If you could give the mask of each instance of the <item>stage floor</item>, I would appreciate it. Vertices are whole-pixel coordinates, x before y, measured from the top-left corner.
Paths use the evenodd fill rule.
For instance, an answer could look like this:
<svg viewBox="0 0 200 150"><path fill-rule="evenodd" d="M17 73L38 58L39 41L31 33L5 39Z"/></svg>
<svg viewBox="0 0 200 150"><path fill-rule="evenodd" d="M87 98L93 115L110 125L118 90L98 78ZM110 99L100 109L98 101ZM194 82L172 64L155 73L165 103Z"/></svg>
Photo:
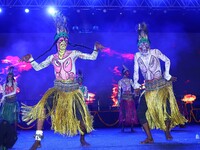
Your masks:
<svg viewBox="0 0 200 150"><path fill-rule="evenodd" d="M124 133L122 133L120 128L99 128L94 131L86 136L86 140L92 145L88 147L81 147L79 141L79 136L71 137L65 137L61 135L56 134L52 131L48 130L44 131L44 138L42 142L42 147L38 150L169 150L199 150L200 146L200 139L195 138L197 133L200 134L200 124L194 125L188 125L184 128L175 127L172 131L172 136L175 138L171 141L166 141L164 134L161 130L151 130L154 138L154 144L143 145L139 142L145 138L145 134L141 127L134 127L135 132L130 132L130 128L126 128ZM18 139L14 146L11 150L28 150L31 146L34 141L33 135L36 133L32 130L23 130L18 132Z"/></svg>

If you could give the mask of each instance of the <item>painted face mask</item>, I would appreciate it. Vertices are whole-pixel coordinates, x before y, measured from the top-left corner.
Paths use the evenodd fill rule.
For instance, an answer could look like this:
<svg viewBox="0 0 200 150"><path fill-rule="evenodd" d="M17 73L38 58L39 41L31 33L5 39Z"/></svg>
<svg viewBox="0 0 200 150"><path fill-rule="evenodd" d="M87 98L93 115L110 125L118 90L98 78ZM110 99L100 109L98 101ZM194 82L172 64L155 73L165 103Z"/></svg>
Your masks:
<svg viewBox="0 0 200 150"><path fill-rule="evenodd" d="M67 45L68 43L68 39L63 37L62 37L58 39L57 44L58 50L63 50L61 51L66 50Z"/></svg>
<svg viewBox="0 0 200 150"><path fill-rule="evenodd" d="M60 37L57 42L57 49L59 54L59 58L62 59L66 50L68 42L68 39L64 37Z"/></svg>
<svg viewBox="0 0 200 150"><path fill-rule="evenodd" d="M149 51L149 47L150 49L149 44L150 43L144 42L142 43L140 43L140 45L138 47L139 50L142 55L147 55Z"/></svg>

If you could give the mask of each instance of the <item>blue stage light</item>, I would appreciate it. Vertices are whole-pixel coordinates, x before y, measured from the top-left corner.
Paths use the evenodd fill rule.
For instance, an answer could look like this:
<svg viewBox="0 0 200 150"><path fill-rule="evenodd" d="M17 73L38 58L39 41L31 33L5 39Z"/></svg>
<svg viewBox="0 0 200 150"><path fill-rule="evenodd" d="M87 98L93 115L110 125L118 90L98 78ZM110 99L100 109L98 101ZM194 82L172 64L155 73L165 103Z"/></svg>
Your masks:
<svg viewBox="0 0 200 150"><path fill-rule="evenodd" d="M48 9L48 13L51 15L53 15L58 11L53 7L49 7Z"/></svg>
<svg viewBox="0 0 200 150"><path fill-rule="evenodd" d="M27 7L25 10L25 13L29 13L29 9Z"/></svg>

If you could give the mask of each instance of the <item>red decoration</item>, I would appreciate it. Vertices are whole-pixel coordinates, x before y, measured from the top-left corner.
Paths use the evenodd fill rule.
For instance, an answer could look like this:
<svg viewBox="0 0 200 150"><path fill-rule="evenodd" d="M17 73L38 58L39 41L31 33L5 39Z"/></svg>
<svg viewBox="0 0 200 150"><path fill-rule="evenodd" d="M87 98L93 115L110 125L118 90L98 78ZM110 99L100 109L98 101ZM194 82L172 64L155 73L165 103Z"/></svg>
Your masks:
<svg viewBox="0 0 200 150"><path fill-rule="evenodd" d="M181 100L186 103L191 103L192 105L193 101L195 101L196 100L196 96L191 94L184 95L184 98Z"/></svg>

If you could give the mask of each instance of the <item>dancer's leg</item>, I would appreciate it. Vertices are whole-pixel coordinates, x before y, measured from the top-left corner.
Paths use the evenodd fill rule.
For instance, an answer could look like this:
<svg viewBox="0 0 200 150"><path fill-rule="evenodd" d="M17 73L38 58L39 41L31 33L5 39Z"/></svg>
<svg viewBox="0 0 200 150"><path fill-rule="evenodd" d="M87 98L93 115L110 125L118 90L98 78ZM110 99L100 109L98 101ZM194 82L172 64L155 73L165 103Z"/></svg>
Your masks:
<svg viewBox="0 0 200 150"><path fill-rule="evenodd" d="M140 97L139 102L138 108L137 109L137 113L139 121L143 128L146 134L147 138L143 141L139 142L142 144L149 144L154 142L152 136L149 125L147 121L146 116L147 106L145 96L143 93Z"/></svg>
<svg viewBox="0 0 200 150"><path fill-rule="evenodd" d="M171 120L168 118L165 122L166 128L165 135L167 140L172 140L173 138L171 135L170 130ZM168 100L167 99L166 105L166 109L168 114L171 115L170 104Z"/></svg>
<svg viewBox="0 0 200 150"><path fill-rule="evenodd" d="M172 140L173 138L170 132L170 126L171 122L172 121L168 120L166 122L165 120L166 128L165 135L167 140Z"/></svg>
<svg viewBox="0 0 200 150"><path fill-rule="evenodd" d="M80 123L81 129L83 132L84 133L80 135L80 142L82 146L90 146L90 145L87 141L86 143L85 136L86 132L87 134L86 130L85 125L82 120Z"/></svg>
<svg viewBox="0 0 200 150"><path fill-rule="evenodd" d="M31 147L30 150L36 150L36 149L41 147L41 141L43 137L43 133L42 128L43 130L44 119L38 119L37 122L37 128L35 136L35 141Z"/></svg>

